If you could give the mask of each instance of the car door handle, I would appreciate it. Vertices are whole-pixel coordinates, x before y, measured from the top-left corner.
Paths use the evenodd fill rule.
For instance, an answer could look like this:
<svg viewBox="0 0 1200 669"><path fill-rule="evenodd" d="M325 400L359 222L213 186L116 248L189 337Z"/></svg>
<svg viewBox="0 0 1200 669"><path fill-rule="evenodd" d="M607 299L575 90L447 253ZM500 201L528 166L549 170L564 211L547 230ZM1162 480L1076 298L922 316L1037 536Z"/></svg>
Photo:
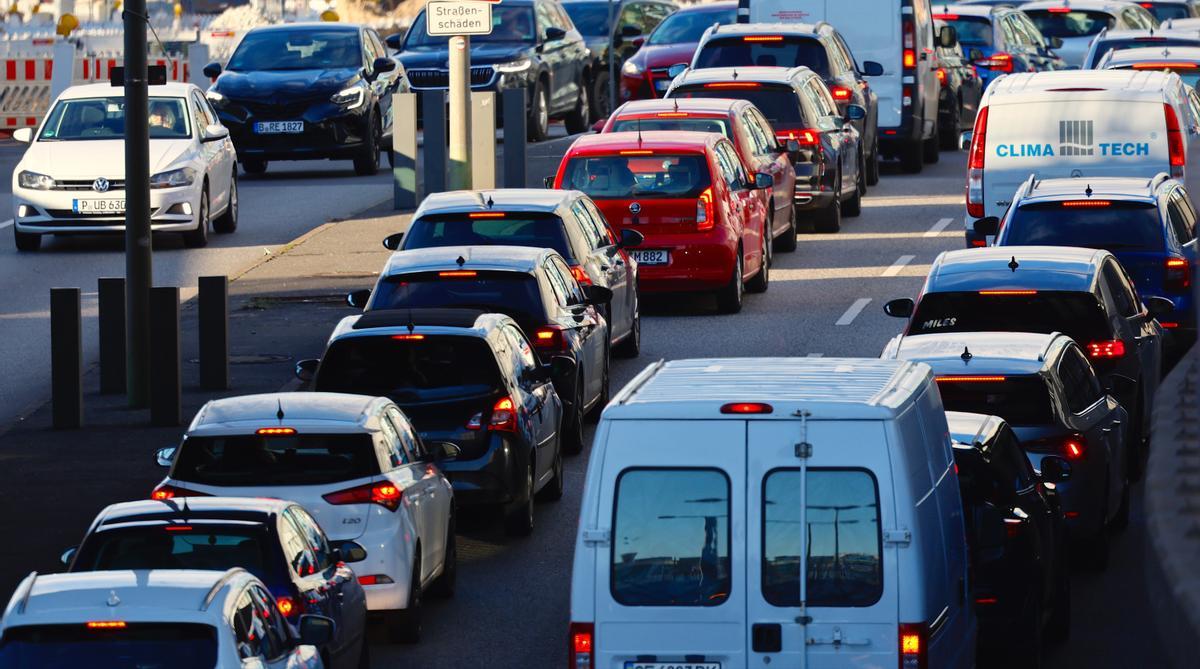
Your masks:
<svg viewBox="0 0 1200 669"><path fill-rule="evenodd" d="M1112 432L1114 428L1111 426L1103 428L1102 428L1101 432L1104 434L1108 434Z"/></svg>

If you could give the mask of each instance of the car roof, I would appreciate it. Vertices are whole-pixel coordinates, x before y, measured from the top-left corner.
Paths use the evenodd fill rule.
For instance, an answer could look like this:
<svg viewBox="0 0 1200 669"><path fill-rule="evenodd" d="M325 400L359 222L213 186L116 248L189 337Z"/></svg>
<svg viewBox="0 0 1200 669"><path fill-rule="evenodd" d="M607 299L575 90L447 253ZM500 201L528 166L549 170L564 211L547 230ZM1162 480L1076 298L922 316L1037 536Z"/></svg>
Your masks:
<svg viewBox="0 0 1200 669"><path fill-rule="evenodd" d="M728 67L688 69L677 77L672 84L672 88L677 88L686 85L733 81L738 81L762 83L793 84L797 77L811 73L810 68L803 66L799 66L791 68L754 66Z"/></svg>
<svg viewBox="0 0 1200 669"><path fill-rule="evenodd" d="M1194 46L1150 46L1114 51L1110 53L1106 61L1106 66L1130 64L1142 62L1180 62L1195 63L1200 62L1200 47Z"/></svg>
<svg viewBox="0 0 1200 669"><path fill-rule="evenodd" d="M1070 70L1012 74L999 78L992 83L985 94L988 104L994 104L999 97L1005 104L1017 104L1028 101L1046 102L1046 93L1059 91L1070 92L1072 98L1108 98L1125 101L1136 100L1161 100L1171 89L1173 82L1178 82L1177 75L1153 70L1107 70Z"/></svg>
<svg viewBox="0 0 1200 669"><path fill-rule="evenodd" d="M508 188L504 189L472 190L458 190L434 193L427 195L414 214L414 219L431 214L488 211L509 211L507 210L554 212L561 207L569 206L574 200L584 195L580 191L530 188Z"/></svg>
<svg viewBox="0 0 1200 669"><path fill-rule="evenodd" d="M498 313L490 313L479 310L442 308L438 309L384 309L372 310L359 315L345 317L336 326L329 339L330 344L343 338L385 336L396 334L418 334L460 336L468 336L486 340L490 334L505 324L516 322L508 316Z"/></svg>
<svg viewBox="0 0 1200 669"><path fill-rule="evenodd" d="M1107 251L1078 247L1036 246L1005 246L967 249L944 252L935 259L925 288L926 292L949 292L994 289L1026 289L1087 292L1091 290L1101 262L1110 255ZM1014 272L1010 265L1014 258L1017 262L1017 268Z"/></svg>
<svg viewBox="0 0 1200 669"><path fill-rule="evenodd" d="M169 569L102 571L41 575L34 573L24 579L17 588L0 623L5 628L30 625L81 623L89 621L166 622L205 622L218 625L226 607L228 595L257 580L246 570L235 568L226 571Z"/></svg>
<svg viewBox="0 0 1200 669"><path fill-rule="evenodd" d="M1041 0L1018 5L1020 10L1024 11L1068 7L1076 10L1113 12L1137 4L1133 2L1105 0Z"/></svg>
<svg viewBox="0 0 1200 669"><path fill-rule="evenodd" d="M705 3L688 4L680 5L679 9L674 13L714 12L727 11L731 9L735 9L739 6L737 2L717 2Z"/></svg>
<svg viewBox="0 0 1200 669"><path fill-rule="evenodd" d="M1073 178L1059 178L1036 180L1031 191L1021 197L1020 204L1068 200L1107 199L1118 199L1126 201L1155 202L1155 196L1158 185L1167 180L1158 178L1130 177L1096 177L1087 179Z"/></svg>
<svg viewBox="0 0 1200 669"><path fill-rule="evenodd" d="M755 415L755 419L789 419L802 408L817 419L884 419L897 414L930 376L928 367L890 360L847 358L724 358L720 359L690 359L653 363L616 395L604 412L605 419L643 419L666 418L704 419L745 419L741 414L720 414L720 407L731 402L765 402L773 406L771 415Z"/></svg>
<svg viewBox="0 0 1200 669"><path fill-rule="evenodd" d="M944 14L990 18L995 14L1013 10L1013 7L1005 5L973 4L941 4L934 2L932 6L935 17Z"/></svg>
<svg viewBox="0 0 1200 669"><path fill-rule="evenodd" d="M224 497L191 497L166 500L136 500L109 505L99 513L93 527L111 526L137 520L164 519L195 520L228 520L264 522L294 504L290 501L272 498Z"/></svg>
<svg viewBox="0 0 1200 669"><path fill-rule="evenodd" d="M237 434L246 434L258 427L289 426L301 431L305 428L312 430L335 430L341 432L360 432L374 429L372 418L376 404L389 402L386 398L340 393L307 392L301 393L284 392L237 396L209 401L199 410L188 430L189 436L231 431Z"/></svg>
<svg viewBox="0 0 1200 669"><path fill-rule="evenodd" d="M567 154L586 153L591 154L633 149L643 149L669 151L683 150L688 151L697 151L716 146L720 141L727 141L721 134L687 131L648 131L646 132L619 132L585 135L578 138L570 147Z"/></svg>
<svg viewBox="0 0 1200 669"><path fill-rule="evenodd" d="M749 35L780 35L795 36L818 37L818 31L829 24L823 22L818 24L806 23L740 23L719 25L709 34L710 38L715 37Z"/></svg>
<svg viewBox="0 0 1200 669"><path fill-rule="evenodd" d="M304 22L282 23L255 27L249 32L285 31L311 29L324 29L344 31L346 32L357 31L365 27L359 24L339 22L309 21ZM520 2L520 0L508 0L511 2Z"/></svg>
<svg viewBox="0 0 1200 669"><path fill-rule="evenodd" d="M945 411L952 441L962 445L988 444L1005 423L1004 419L993 415L952 411Z"/></svg>
<svg viewBox="0 0 1200 669"><path fill-rule="evenodd" d="M615 113L625 115L680 111L692 113L710 113L729 114L739 107L750 105L749 101L743 99L723 98L656 98L631 101L623 104Z"/></svg>
<svg viewBox="0 0 1200 669"><path fill-rule="evenodd" d="M1067 337L1059 333L989 332L960 332L903 336L896 351L896 359L922 362L931 366L936 374L1035 374L1045 366L1047 356L1052 346Z"/></svg>
<svg viewBox="0 0 1200 669"><path fill-rule="evenodd" d="M442 270L480 270L531 273L537 270L548 256L559 255L553 249L533 247L496 245L492 246L454 246L434 247L397 251L390 256L382 273L383 276Z"/></svg>
<svg viewBox="0 0 1200 669"><path fill-rule="evenodd" d="M114 87L109 82L70 86L60 95L58 99L73 99L107 97L124 98L124 89L120 87ZM185 97L190 90L198 90L193 84L182 82L168 82L165 84L148 86L149 96L178 97Z"/></svg>

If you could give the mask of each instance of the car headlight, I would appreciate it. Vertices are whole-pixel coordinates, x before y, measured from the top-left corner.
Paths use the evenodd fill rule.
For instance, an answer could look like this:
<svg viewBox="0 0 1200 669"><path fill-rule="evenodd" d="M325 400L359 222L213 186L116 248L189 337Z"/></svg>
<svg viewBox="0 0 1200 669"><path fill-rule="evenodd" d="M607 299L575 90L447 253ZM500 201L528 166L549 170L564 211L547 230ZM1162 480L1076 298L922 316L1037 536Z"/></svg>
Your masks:
<svg viewBox="0 0 1200 669"><path fill-rule="evenodd" d="M215 90L210 89L205 95L208 100L215 108L219 108L223 107L227 104L228 100L224 95Z"/></svg>
<svg viewBox="0 0 1200 669"><path fill-rule="evenodd" d="M503 73L512 73L521 72L529 69L532 65L532 60L527 58L505 63L501 63L494 66L497 71Z"/></svg>
<svg viewBox="0 0 1200 669"><path fill-rule="evenodd" d="M153 175L150 179L150 188L155 189L172 188L191 185L195 182L196 172L193 168L187 167L178 169L167 171Z"/></svg>
<svg viewBox="0 0 1200 669"><path fill-rule="evenodd" d="M38 190L52 190L55 185L54 179L45 175L28 171L21 171L18 176L18 184L23 188Z"/></svg>
<svg viewBox="0 0 1200 669"><path fill-rule="evenodd" d="M627 60L622 67L622 73L631 76L636 76L642 73L643 69L631 60Z"/></svg>
<svg viewBox="0 0 1200 669"><path fill-rule="evenodd" d="M331 97L331 102L342 107L347 110L354 109L363 105L365 98L365 89L363 85L359 84L355 85L342 90Z"/></svg>

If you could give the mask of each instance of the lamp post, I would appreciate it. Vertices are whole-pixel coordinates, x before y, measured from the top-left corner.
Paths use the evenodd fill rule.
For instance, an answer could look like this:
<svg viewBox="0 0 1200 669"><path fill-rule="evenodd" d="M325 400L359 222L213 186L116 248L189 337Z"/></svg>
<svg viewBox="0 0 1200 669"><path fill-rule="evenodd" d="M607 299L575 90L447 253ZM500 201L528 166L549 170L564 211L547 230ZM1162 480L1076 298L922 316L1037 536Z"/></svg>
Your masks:
<svg viewBox="0 0 1200 669"><path fill-rule="evenodd" d="M126 341L127 400L130 407L146 407L149 399L150 291L152 283L152 259L149 184L149 143L147 55L147 27L146 0L127 0L122 13L124 32L125 168Z"/></svg>

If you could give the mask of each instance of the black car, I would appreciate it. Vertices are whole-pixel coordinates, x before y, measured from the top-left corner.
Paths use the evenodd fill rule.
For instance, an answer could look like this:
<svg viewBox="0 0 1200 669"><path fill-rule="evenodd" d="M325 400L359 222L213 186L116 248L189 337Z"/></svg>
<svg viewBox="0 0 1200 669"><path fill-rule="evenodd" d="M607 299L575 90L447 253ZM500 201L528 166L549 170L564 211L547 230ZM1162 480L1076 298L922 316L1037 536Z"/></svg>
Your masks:
<svg viewBox="0 0 1200 669"><path fill-rule="evenodd" d="M366 595L349 563L365 559L365 548L350 540L333 546L312 516L294 502L262 498L193 497L179 500L125 502L108 506L96 517L79 546L68 550L62 557L70 572L159 569L226 570L237 566L245 569L261 580L275 598L279 612L295 625L302 614L318 614L335 620L333 639L320 649L327 668L344 669L366 666Z"/></svg>
<svg viewBox="0 0 1200 669"><path fill-rule="evenodd" d="M1036 666L1043 634L1058 642L1070 636L1070 589L1061 503L1053 486L1070 478L1071 467L1064 459L1051 456L1042 459L1040 474L1031 467L1012 429L1000 417L950 411L946 412L963 502L972 573L972 593L979 625L979 659L1004 655L1016 666Z"/></svg>
<svg viewBox="0 0 1200 669"><path fill-rule="evenodd" d="M610 359L609 326L600 311L611 303L613 291L598 285L579 286L565 260L554 249L510 246L452 246L410 250L394 254L380 276L373 291L361 290L350 294L347 302L366 311L450 307L466 307L507 314L524 330L538 355L547 360L559 355L568 357L576 363L577 376L557 382L557 391L565 402L561 434L563 451L574 454L583 450L583 418L598 418L610 395ZM524 221L503 217L512 225L523 225Z"/></svg>
<svg viewBox="0 0 1200 669"><path fill-rule="evenodd" d="M563 119L570 134L587 130L591 113L588 84L591 79L591 59L586 43L559 3L551 0L512 0L492 5L492 34L471 36L470 57L472 90L501 92L508 89L527 90L529 140L540 141L548 135L550 119ZM448 37L428 36L425 13L423 9L404 35L395 34L388 37L387 45L399 51L412 91L447 90L449 82Z"/></svg>
<svg viewBox="0 0 1200 669"><path fill-rule="evenodd" d="M640 48L649 34L668 16L676 11L677 5L666 0L619 0L611 3L606 0L565 0L562 5L575 26L584 37L592 59L590 71L590 95L593 119L602 119L611 114L610 75L619 77L624 61ZM613 47L614 62L610 65L608 58L610 46Z"/></svg>
<svg viewBox="0 0 1200 669"><path fill-rule="evenodd" d="M217 78L207 94L223 125L228 128L244 170L251 174L263 173L271 160L352 159L356 173L364 176L377 173L381 151L391 144L393 93L407 91L405 80L394 59L389 57L374 28L329 22L286 24L256 28L246 33L224 68L216 62L204 67L204 75Z"/></svg>
<svg viewBox="0 0 1200 669"><path fill-rule="evenodd" d="M947 150L957 150L960 132L972 129L983 92L983 81L972 64L963 53L963 48L955 39L955 46L947 47L939 45L935 48L938 65L937 75L940 85L939 108L939 127L941 148ZM947 24L941 21L935 21L935 27L939 30Z"/></svg>
<svg viewBox="0 0 1200 669"><path fill-rule="evenodd" d="M312 390L387 396L400 406L413 423L423 441L453 455L438 463L452 483L457 505L493 505L503 510L508 533L525 536L532 531L535 494L554 501L563 494L562 438L563 405L554 383L572 381L577 371L572 358L555 355L544 365L516 321L505 315L469 309L410 309L377 310L344 319L333 334L312 378Z"/></svg>

